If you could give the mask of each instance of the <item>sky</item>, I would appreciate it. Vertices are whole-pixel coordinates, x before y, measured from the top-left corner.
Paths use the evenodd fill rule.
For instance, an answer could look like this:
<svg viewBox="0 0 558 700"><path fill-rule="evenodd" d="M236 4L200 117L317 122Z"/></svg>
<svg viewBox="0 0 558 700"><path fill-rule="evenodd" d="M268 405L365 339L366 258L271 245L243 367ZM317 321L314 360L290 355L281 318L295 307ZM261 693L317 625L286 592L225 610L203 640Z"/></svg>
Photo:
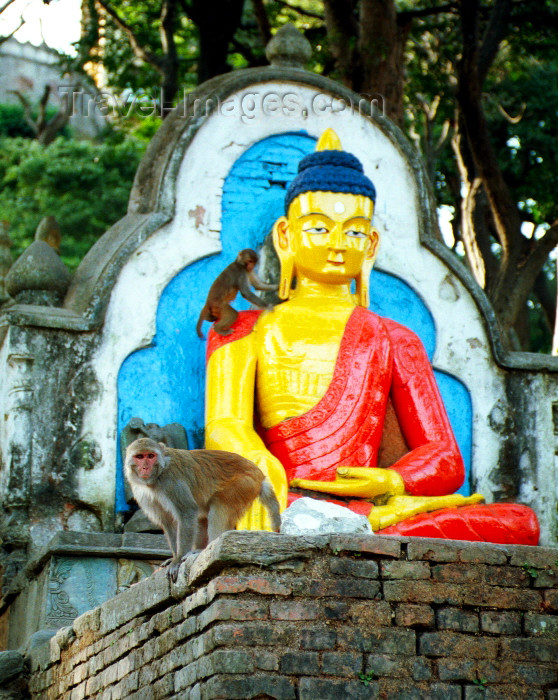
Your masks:
<svg viewBox="0 0 558 700"><path fill-rule="evenodd" d="M15 0L0 16L0 35L6 35L19 25L21 15L26 21L14 36L21 42L28 42L38 45L42 43L43 37L46 44L60 51L73 53L71 44L79 39L80 32L81 0L51 0L49 5L44 4L42 0ZM6 0L0 0L0 7L5 5Z"/></svg>

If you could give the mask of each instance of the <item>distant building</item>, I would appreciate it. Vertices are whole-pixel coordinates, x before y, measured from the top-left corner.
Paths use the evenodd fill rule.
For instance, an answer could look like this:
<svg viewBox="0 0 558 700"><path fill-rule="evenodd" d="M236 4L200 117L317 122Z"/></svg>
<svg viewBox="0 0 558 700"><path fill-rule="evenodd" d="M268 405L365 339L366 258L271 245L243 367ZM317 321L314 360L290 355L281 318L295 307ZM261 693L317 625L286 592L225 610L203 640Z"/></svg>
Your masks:
<svg viewBox="0 0 558 700"><path fill-rule="evenodd" d="M57 65L57 53L45 45L38 46L28 43L21 43L12 37L0 44L0 102L10 104L19 103L17 96L10 91L17 90L23 92L32 102L40 99L46 84L57 85L61 82L60 70Z"/></svg>
<svg viewBox="0 0 558 700"><path fill-rule="evenodd" d="M71 85L70 79L62 74L58 62L58 53L45 44L38 46L28 43L21 43L12 37L0 44L0 103L9 104L19 104L19 99L12 91L19 91L32 103L36 103L41 99L46 85L51 85L50 106L59 107L61 98L59 88ZM70 124L78 136L85 138L95 138L104 127L104 120L97 110L91 110L90 117L80 104L79 113L70 118Z"/></svg>

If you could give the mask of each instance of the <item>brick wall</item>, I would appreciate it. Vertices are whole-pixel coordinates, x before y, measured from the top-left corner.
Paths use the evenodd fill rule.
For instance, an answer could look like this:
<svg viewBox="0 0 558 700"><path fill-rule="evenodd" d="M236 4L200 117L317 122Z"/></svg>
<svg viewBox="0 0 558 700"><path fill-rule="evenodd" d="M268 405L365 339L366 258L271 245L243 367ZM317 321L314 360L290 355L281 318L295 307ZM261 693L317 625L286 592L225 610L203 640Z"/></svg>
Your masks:
<svg viewBox="0 0 558 700"><path fill-rule="evenodd" d="M150 700L161 698L270 698L312 700L363 698L466 700L558 700L558 550L377 536L345 536L291 537L268 533L230 532L184 563L176 586L169 583L163 570L81 617L31 654L31 698L36 699L128 698Z"/></svg>

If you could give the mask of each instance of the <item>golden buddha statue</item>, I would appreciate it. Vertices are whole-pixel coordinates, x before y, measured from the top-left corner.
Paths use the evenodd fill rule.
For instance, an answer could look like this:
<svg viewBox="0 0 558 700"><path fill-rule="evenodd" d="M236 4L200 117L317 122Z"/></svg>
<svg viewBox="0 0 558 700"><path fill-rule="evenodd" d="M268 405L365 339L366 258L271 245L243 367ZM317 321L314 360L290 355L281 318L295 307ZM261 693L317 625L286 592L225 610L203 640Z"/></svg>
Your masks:
<svg viewBox="0 0 558 700"><path fill-rule="evenodd" d="M483 497L478 494L467 497L454 493L464 481L464 466L427 357L419 338L406 327L368 311L369 276L378 250L379 234L372 224L376 190L356 157L343 151L335 133L328 129L318 142L316 152L304 157L286 196L286 214L273 225L273 242L281 263L280 298L287 300L270 311L241 312L230 336L222 337L212 331L209 337L206 396L206 448L234 451L254 461L271 480L282 508L302 495L326 498L367 516L375 532L527 544L538 543L538 523L532 509L514 504L482 505ZM399 424L407 449L391 466L379 466L378 461L386 415ZM268 529L267 514L257 503L238 526L245 529Z"/></svg>

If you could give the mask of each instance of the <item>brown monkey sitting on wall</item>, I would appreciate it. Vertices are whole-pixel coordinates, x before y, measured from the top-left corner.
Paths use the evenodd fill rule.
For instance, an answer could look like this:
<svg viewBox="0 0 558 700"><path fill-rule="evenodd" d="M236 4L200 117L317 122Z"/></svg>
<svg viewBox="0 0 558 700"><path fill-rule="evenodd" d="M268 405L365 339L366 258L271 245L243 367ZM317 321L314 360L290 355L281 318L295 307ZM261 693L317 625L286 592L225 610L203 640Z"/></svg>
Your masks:
<svg viewBox="0 0 558 700"><path fill-rule="evenodd" d="M250 290L250 283L256 289L263 291L278 290L278 285L264 283L257 276L254 270L259 258L257 253L251 249L244 249L238 254L236 259L221 272L212 285L209 291L206 302L200 314L196 328L198 336L203 339L202 326L203 321L216 321L214 328L217 333L224 336L232 334L230 327L239 315L229 302L233 301L239 291L245 299L261 308L268 308L266 304Z"/></svg>
<svg viewBox="0 0 558 700"><path fill-rule="evenodd" d="M149 438L140 438L129 445L126 450L125 473L137 503L151 520L163 529L173 554L168 575L175 582L182 558L189 550L201 548L227 530L234 529L237 522L258 495L269 513L273 529L279 532L280 522L279 505L272 486L263 473L254 463L234 453L217 450L186 450L170 448Z"/></svg>

